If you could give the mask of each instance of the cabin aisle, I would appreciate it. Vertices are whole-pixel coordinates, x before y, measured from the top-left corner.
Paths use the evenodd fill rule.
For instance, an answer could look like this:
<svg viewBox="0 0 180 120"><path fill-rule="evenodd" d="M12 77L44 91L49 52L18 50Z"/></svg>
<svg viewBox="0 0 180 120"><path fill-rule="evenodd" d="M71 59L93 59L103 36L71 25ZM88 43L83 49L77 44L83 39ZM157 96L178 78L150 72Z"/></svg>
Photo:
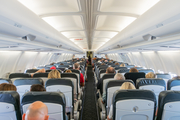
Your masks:
<svg viewBox="0 0 180 120"><path fill-rule="evenodd" d="M94 83L94 79L93 75L94 76L92 71L92 67L88 67L87 74L88 82L86 82L85 89L85 96L83 109L82 116L82 120L98 120L97 111L96 103L95 98L95 88Z"/></svg>

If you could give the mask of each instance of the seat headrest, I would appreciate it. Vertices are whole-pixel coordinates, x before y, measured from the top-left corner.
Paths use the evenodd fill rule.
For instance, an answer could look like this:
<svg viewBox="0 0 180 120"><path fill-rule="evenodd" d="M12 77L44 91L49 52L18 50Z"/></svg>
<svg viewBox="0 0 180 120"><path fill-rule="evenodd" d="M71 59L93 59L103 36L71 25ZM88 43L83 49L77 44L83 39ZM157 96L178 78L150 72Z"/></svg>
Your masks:
<svg viewBox="0 0 180 120"><path fill-rule="evenodd" d="M165 104L169 102L175 102L180 101L180 91L173 91L170 90L166 91L162 91L159 95L159 99L158 104L159 102L158 107L158 113L157 120L161 120L162 114L164 107Z"/></svg>
<svg viewBox="0 0 180 120"><path fill-rule="evenodd" d="M157 85L162 86L166 88L166 84L164 80L163 79L151 78L140 78L136 80L136 87L138 90L140 86L149 85Z"/></svg>
<svg viewBox="0 0 180 120"><path fill-rule="evenodd" d="M105 73L107 71L105 69L101 69L100 72L101 73Z"/></svg>
<svg viewBox="0 0 180 120"><path fill-rule="evenodd" d="M0 84L3 83L11 83L13 82L9 79L0 78Z"/></svg>
<svg viewBox="0 0 180 120"><path fill-rule="evenodd" d="M131 82L133 84L135 83L131 80L112 80L110 81L106 84L106 90L109 88L111 87L120 86L125 82ZM106 91L106 92L107 92L108 91Z"/></svg>
<svg viewBox="0 0 180 120"><path fill-rule="evenodd" d="M176 86L180 86L180 79L171 80L173 79L169 80L168 79L167 90L171 90L172 87Z"/></svg>
<svg viewBox="0 0 180 120"><path fill-rule="evenodd" d="M151 69L141 69L137 71L141 72L148 73L150 72L154 72L153 73L155 72Z"/></svg>
<svg viewBox="0 0 180 120"><path fill-rule="evenodd" d="M120 73L125 73L129 72L129 69L121 69L117 72Z"/></svg>
<svg viewBox="0 0 180 120"><path fill-rule="evenodd" d="M131 72L127 72L129 73L125 73L125 75L124 75L126 79L130 79L133 80L133 81L136 85L136 80L139 78L145 78L145 73L141 72L133 72L135 73Z"/></svg>
<svg viewBox="0 0 180 120"><path fill-rule="evenodd" d="M39 78L25 78L27 79L23 78L25 79L16 79L14 82L15 87L16 86L25 85L29 85L38 84L43 85L43 80Z"/></svg>
<svg viewBox="0 0 180 120"><path fill-rule="evenodd" d="M30 74L22 73L11 73L9 76L10 79L19 77L23 78L27 78L30 77Z"/></svg>
<svg viewBox="0 0 180 120"><path fill-rule="evenodd" d="M80 74L80 71L79 70L71 69L70 69L73 73L77 73Z"/></svg>
<svg viewBox="0 0 180 120"><path fill-rule="evenodd" d="M48 73L36 73L32 76L35 77L48 77Z"/></svg>
<svg viewBox="0 0 180 120"><path fill-rule="evenodd" d="M63 93L59 92L28 92L24 94L22 98L21 105L22 107L22 105L32 103L36 101L40 101L48 103L48 102L50 103L54 103L64 105L66 105L65 101L65 97Z"/></svg>
<svg viewBox="0 0 180 120"><path fill-rule="evenodd" d="M114 78L115 74L113 73L106 73L108 74L104 74L102 78L102 80L110 78Z"/></svg>
<svg viewBox="0 0 180 120"><path fill-rule="evenodd" d="M77 75L74 73L63 73L62 72L61 77L69 77L78 79Z"/></svg>
<svg viewBox="0 0 180 120"><path fill-rule="evenodd" d="M50 69L50 67L43 67L39 66L39 67L36 68L39 69L43 69L44 68L46 70Z"/></svg>
<svg viewBox="0 0 180 120"><path fill-rule="evenodd" d="M114 104L119 100L135 99L141 99L146 100L144 99L152 101L156 104L156 99L155 95L152 91L148 90L139 90L135 89L137 90L117 90L113 95L113 99L112 103L114 103Z"/></svg>
<svg viewBox="0 0 180 120"><path fill-rule="evenodd" d="M24 72L27 73L34 73L38 71L40 69L28 69Z"/></svg>
<svg viewBox="0 0 180 120"><path fill-rule="evenodd" d="M171 79L171 75L166 73L165 74L157 73L156 74L157 79L158 78L167 79Z"/></svg>
<svg viewBox="0 0 180 120"><path fill-rule="evenodd" d="M59 85L57 84L63 85L72 86L74 88L73 82L69 79L66 79L60 78L58 79L48 79L45 84L45 87L53 85Z"/></svg>

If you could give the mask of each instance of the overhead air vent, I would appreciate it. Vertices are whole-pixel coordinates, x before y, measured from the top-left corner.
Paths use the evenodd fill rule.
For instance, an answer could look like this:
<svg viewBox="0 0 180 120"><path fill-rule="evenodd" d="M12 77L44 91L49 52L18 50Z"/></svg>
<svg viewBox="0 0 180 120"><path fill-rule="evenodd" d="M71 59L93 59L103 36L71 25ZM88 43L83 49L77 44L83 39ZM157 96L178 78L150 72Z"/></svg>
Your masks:
<svg viewBox="0 0 180 120"><path fill-rule="evenodd" d="M36 37L36 36L29 34L21 38L28 41L34 41Z"/></svg>
<svg viewBox="0 0 180 120"><path fill-rule="evenodd" d="M3 46L5 47L0 47L1 48L17 48L19 46Z"/></svg>
<svg viewBox="0 0 180 120"><path fill-rule="evenodd" d="M170 48L180 48L180 47L174 46L161 46L159 47Z"/></svg>
<svg viewBox="0 0 180 120"><path fill-rule="evenodd" d="M147 34L147 35L142 36L145 41L150 41L158 38L160 37L152 36L151 34Z"/></svg>

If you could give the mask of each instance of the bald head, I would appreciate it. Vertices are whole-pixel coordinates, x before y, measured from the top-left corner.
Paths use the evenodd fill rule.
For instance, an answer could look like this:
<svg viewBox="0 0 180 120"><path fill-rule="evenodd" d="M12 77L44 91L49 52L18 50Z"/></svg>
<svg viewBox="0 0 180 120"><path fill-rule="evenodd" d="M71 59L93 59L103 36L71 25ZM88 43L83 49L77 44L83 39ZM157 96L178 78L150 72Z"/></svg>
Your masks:
<svg viewBox="0 0 180 120"><path fill-rule="evenodd" d="M23 114L23 119L21 120L48 120L49 118L48 113L48 109L46 105L42 102L41 101L37 101L33 103L32 103L28 108L25 114Z"/></svg>
<svg viewBox="0 0 180 120"><path fill-rule="evenodd" d="M109 67L106 69L106 73L115 73L115 69L113 67Z"/></svg>

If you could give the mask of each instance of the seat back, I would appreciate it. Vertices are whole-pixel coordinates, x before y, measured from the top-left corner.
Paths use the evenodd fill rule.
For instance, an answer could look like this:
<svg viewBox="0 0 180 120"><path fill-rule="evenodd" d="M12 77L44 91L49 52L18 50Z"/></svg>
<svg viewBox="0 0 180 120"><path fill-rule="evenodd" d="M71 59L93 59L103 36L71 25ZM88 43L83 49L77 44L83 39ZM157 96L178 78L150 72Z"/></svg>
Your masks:
<svg viewBox="0 0 180 120"><path fill-rule="evenodd" d="M78 78L78 83L80 86L80 72L81 74L80 70L71 69L72 73L76 74Z"/></svg>
<svg viewBox="0 0 180 120"><path fill-rule="evenodd" d="M107 73L109 74L104 74L104 76L102 78L102 88L101 86L102 90L101 89L102 93L101 94L105 92L105 88L107 83L112 80L114 80L114 78L115 74L111 73Z"/></svg>
<svg viewBox="0 0 180 120"><path fill-rule="evenodd" d="M45 65L45 67L49 67L50 68L54 66L55 67L57 66L55 65Z"/></svg>
<svg viewBox="0 0 180 120"><path fill-rule="evenodd" d="M101 78L105 75L103 74L106 74L106 70L105 69L101 69L99 73L99 77Z"/></svg>
<svg viewBox="0 0 180 120"><path fill-rule="evenodd" d="M46 72L50 72L54 69L49 69L51 70L46 70ZM61 73L63 72L61 70L57 70Z"/></svg>
<svg viewBox="0 0 180 120"><path fill-rule="evenodd" d="M113 98L113 102L112 100L113 106L113 120L154 120L156 104L156 100L155 96L153 92L148 90L118 90L114 93Z"/></svg>
<svg viewBox="0 0 180 120"><path fill-rule="evenodd" d="M179 115L180 111L180 91L164 91L160 93L159 98L158 112L157 116L157 120L180 120L180 113Z"/></svg>
<svg viewBox="0 0 180 120"><path fill-rule="evenodd" d="M165 80L166 86L168 82L168 80L170 80L171 79L171 75L166 73L162 74L160 73L156 73L156 78L160 78L164 80Z"/></svg>
<svg viewBox="0 0 180 120"><path fill-rule="evenodd" d="M20 101L22 98L22 97L25 93L30 91L30 89L31 85L36 84L44 85L43 84L43 80L39 78L25 78L27 79L23 78L25 79L16 79L14 82L15 87L16 85L17 91L18 92L20 96Z"/></svg>
<svg viewBox="0 0 180 120"><path fill-rule="evenodd" d="M127 72L129 73L125 73L125 75L124 75L126 79L130 79L133 80L133 81L136 85L136 80L139 78L145 78L145 73L141 72L137 72L131 73L133 72Z"/></svg>
<svg viewBox="0 0 180 120"><path fill-rule="evenodd" d="M122 69L118 70L118 73L121 73L123 75L128 72L129 72L129 69Z"/></svg>
<svg viewBox="0 0 180 120"><path fill-rule="evenodd" d="M136 66L133 65L126 65L127 68L132 68Z"/></svg>
<svg viewBox="0 0 180 120"><path fill-rule="evenodd" d="M46 91L51 92L61 92L65 95L66 101L66 112L71 112L73 109L72 105L73 107L74 105L74 89L73 82L69 79L51 79L47 80L47 81L45 85L46 89Z"/></svg>
<svg viewBox="0 0 180 120"><path fill-rule="evenodd" d="M0 91L0 119L3 120L21 120L20 104L19 103L19 94L17 92L13 91Z"/></svg>
<svg viewBox="0 0 180 120"><path fill-rule="evenodd" d="M167 86L167 90L173 90L180 91L180 79L171 80L173 79L169 80L168 81Z"/></svg>
<svg viewBox="0 0 180 120"><path fill-rule="evenodd" d="M49 120L65 120L65 97L63 93L59 92L28 92L22 97L21 108L22 113L26 113L27 109L28 109L29 105L36 101L42 101L48 108L48 110Z"/></svg>
<svg viewBox="0 0 180 120"><path fill-rule="evenodd" d="M155 72L151 69L142 69L138 70L140 72L144 72L146 74L150 72L154 72L153 73Z"/></svg>
<svg viewBox="0 0 180 120"><path fill-rule="evenodd" d="M76 96L76 98L79 92L80 94L80 88L78 82L78 78L76 74L74 73L62 73L61 76L61 78L65 79L63 78L68 79L69 79L73 82L74 88L74 93Z"/></svg>
<svg viewBox="0 0 180 120"><path fill-rule="evenodd" d="M0 84L3 83L11 83L13 82L9 79L0 78Z"/></svg>
<svg viewBox="0 0 180 120"><path fill-rule="evenodd" d="M27 73L34 73L38 71L40 69L28 69L24 72Z"/></svg>
<svg viewBox="0 0 180 120"><path fill-rule="evenodd" d="M11 73L9 76L9 78L12 82L13 84L14 80L21 78L30 78L30 74L24 73Z"/></svg>
<svg viewBox="0 0 180 120"><path fill-rule="evenodd" d="M138 70L145 69L143 67L134 67Z"/></svg>
<svg viewBox="0 0 180 120"><path fill-rule="evenodd" d="M42 79L45 84L48 79L48 74L50 73L35 73L33 76L33 78L41 78Z"/></svg>
<svg viewBox="0 0 180 120"><path fill-rule="evenodd" d="M39 66L38 65L37 69L43 69L44 67L45 70L49 70L50 68L51 67Z"/></svg>
<svg viewBox="0 0 180 120"><path fill-rule="evenodd" d="M105 90L106 88L106 103L105 104L107 113L109 113L110 105L111 107L113 94L116 90L119 90L121 86L124 82L132 82L130 83L134 84L132 80L113 80L109 81L106 85Z"/></svg>
<svg viewBox="0 0 180 120"><path fill-rule="evenodd" d="M158 101L158 99L159 93L165 90L166 90L166 85L164 80L163 79L151 78L152 79L148 78L140 78L142 79L138 79L136 82L136 87L137 89L150 90L153 92L154 92L154 93L156 97L156 101Z"/></svg>

